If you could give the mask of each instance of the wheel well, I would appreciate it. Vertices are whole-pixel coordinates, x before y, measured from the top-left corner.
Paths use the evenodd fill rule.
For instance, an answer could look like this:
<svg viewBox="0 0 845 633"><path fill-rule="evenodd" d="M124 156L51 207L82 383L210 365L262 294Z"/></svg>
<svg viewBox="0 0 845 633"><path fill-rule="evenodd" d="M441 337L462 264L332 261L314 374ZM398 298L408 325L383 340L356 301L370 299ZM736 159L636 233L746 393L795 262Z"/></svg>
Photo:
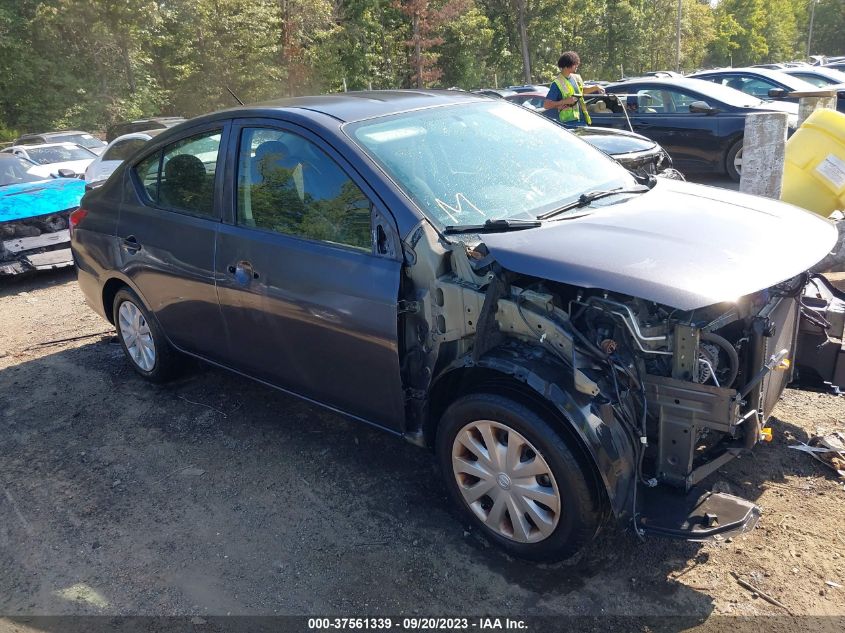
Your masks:
<svg viewBox="0 0 845 633"><path fill-rule="evenodd" d="M102 295L104 312L109 322L114 324L113 311L113 305L115 297L121 288L128 287L126 283L119 279L115 278L110 278L104 286Z"/></svg>
<svg viewBox="0 0 845 633"><path fill-rule="evenodd" d="M587 447L564 415L548 400L528 385L509 375L493 369L475 367L454 370L437 382L429 398L427 419L424 431L427 445L432 449L435 445L437 432L440 420L448 407L460 397L473 393L492 393L510 398L549 420L571 448L585 473L589 473L593 488L605 512L609 510L609 501L607 491L603 483L594 460Z"/></svg>
<svg viewBox="0 0 845 633"><path fill-rule="evenodd" d="M724 163L724 168L727 173L729 170L728 163L732 149L739 142L743 142L744 138L744 133L740 133L730 138L727 144L723 161Z"/></svg>

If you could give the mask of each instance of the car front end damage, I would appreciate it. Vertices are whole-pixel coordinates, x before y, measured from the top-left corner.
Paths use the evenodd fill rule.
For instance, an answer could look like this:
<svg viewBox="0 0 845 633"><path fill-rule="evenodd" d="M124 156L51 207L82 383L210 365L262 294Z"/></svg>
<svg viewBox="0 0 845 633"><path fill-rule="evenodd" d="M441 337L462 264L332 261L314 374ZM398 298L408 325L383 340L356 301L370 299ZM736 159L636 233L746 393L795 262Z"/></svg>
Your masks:
<svg viewBox="0 0 845 633"><path fill-rule="evenodd" d="M823 278L802 272L829 250L836 233L833 228L809 222L814 244L759 278L777 281L734 297L731 292L742 286L725 281L726 295L713 285L704 292L666 283L665 274L685 276L683 264L667 272L649 264L650 273L629 281L601 284L602 275L576 253L582 269L531 266L512 255L530 248L543 255L543 229L444 239L423 222L406 241L406 278L402 313L405 380L411 424L410 439L430 444L447 391L474 389L521 392L549 405L563 432L578 439L603 487L611 513L640 533L698 540L733 534L753 528L761 511L752 502L702 487L706 479L729 461L746 455L758 442L772 438L767 423L782 392L798 373L845 378L845 362L841 362L845 301ZM549 242L563 254L567 248L558 234ZM644 260L639 252L623 268ZM714 263L709 278L724 273ZM623 290L636 287L640 296Z"/></svg>
<svg viewBox="0 0 845 633"><path fill-rule="evenodd" d="M54 213L13 221L0 223L0 277L13 276L35 271L61 268L73 265L68 227L69 215L76 207Z"/></svg>
<svg viewBox="0 0 845 633"><path fill-rule="evenodd" d="M47 270L71 266L73 262L70 249L69 224L70 213L77 208L84 191L84 182L73 179L49 179L41 181L7 185L0 188L0 278L42 270Z"/></svg>

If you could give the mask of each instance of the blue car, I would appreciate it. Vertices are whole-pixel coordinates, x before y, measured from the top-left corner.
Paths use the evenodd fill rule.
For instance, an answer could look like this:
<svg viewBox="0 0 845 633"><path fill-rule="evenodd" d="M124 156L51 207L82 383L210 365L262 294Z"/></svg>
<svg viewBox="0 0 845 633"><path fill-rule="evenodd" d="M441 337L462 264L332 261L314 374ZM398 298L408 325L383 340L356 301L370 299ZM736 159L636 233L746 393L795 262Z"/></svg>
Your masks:
<svg viewBox="0 0 845 633"><path fill-rule="evenodd" d="M86 188L83 180L69 178L46 178L29 173L35 164L16 156L0 154L0 278L28 272L69 266L73 263L69 245L68 221L70 212L77 208Z"/></svg>

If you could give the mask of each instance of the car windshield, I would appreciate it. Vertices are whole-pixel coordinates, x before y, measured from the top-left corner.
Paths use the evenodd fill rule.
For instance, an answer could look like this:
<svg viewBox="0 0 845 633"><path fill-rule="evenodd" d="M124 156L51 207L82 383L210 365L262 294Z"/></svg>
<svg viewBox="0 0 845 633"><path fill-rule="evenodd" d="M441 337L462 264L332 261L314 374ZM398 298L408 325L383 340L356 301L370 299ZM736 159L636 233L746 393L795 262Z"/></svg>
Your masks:
<svg viewBox="0 0 845 633"><path fill-rule="evenodd" d="M76 144L86 148L98 148L106 145L107 144L90 134L68 134L64 135L55 135L50 137L50 140L57 142L67 142Z"/></svg>
<svg viewBox="0 0 845 633"><path fill-rule="evenodd" d="M427 109L364 121L348 126L350 134L402 189L412 198L428 217L442 226L476 225L488 220L533 219L576 200L585 192L632 186L635 179L615 162L548 119L506 102L494 102Z"/></svg>
<svg viewBox="0 0 845 633"><path fill-rule="evenodd" d="M39 164L49 164L70 161L92 159L97 157L88 150L74 145L62 145L35 147L27 148L26 152L32 160Z"/></svg>
<svg viewBox="0 0 845 633"><path fill-rule="evenodd" d="M29 170L35 166L28 161L14 156L0 156L0 186L4 186L45 180L44 177L29 173Z"/></svg>

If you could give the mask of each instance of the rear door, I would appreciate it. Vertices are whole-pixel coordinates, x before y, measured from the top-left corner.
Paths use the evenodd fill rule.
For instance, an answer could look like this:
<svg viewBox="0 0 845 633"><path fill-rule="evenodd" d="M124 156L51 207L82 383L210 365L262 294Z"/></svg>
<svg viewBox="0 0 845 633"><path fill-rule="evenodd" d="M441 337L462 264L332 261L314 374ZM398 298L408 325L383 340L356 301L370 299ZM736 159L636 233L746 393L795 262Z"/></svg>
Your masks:
<svg viewBox="0 0 845 633"><path fill-rule="evenodd" d="M252 120L234 126L232 139L238 146L233 191L226 196L233 206L229 222L222 225L217 237L217 264L218 294L228 339L229 364L275 385L388 428L400 430L405 417L398 355L397 310L401 264L397 255L401 253L392 220L371 189L341 156L316 135L303 128L275 121Z"/></svg>
<svg viewBox="0 0 845 633"><path fill-rule="evenodd" d="M181 349L217 360L222 356L219 352L225 341L217 300L214 272L215 235L221 214L222 169L217 169L223 155L228 124L218 124L192 130L182 138L149 154L125 172L127 182L117 230L120 271L132 281L172 342Z"/></svg>

